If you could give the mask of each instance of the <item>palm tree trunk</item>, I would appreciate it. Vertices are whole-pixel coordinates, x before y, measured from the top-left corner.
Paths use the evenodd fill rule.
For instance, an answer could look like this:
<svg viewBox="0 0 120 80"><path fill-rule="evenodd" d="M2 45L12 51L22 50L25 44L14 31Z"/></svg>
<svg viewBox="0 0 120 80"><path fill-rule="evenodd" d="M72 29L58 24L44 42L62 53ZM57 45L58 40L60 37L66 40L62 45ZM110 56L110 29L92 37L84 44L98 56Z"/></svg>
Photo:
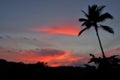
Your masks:
<svg viewBox="0 0 120 80"><path fill-rule="evenodd" d="M99 43L102 53L103 58L106 58L102 45L101 41L99 36L97 27L95 27L96 34L98 38Z"/></svg>

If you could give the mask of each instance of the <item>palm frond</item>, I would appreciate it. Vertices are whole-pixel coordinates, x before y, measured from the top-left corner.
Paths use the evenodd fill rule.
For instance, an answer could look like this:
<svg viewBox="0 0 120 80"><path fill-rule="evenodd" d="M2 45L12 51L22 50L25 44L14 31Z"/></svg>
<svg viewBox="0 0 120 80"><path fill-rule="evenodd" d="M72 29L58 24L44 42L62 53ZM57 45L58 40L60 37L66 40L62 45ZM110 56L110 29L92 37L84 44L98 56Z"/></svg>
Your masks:
<svg viewBox="0 0 120 80"><path fill-rule="evenodd" d="M113 59L117 57L118 56L120 55L114 55L107 58L112 59Z"/></svg>
<svg viewBox="0 0 120 80"><path fill-rule="evenodd" d="M98 16L99 19L99 16L101 16L102 12L102 10L107 6L102 5L103 6L98 6L97 10L98 14L97 12ZM96 20L98 21L98 19Z"/></svg>
<svg viewBox="0 0 120 80"><path fill-rule="evenodd" d="M79 37L84 31L88 29L89 28L85 28L81 30L78 34Z"/></svg>
<svg viewBox="0 0 120 80"><path fill-rule="evenodd" d="M81 18L80 17L79 22L83 22L88 20L87 19Z"/></svg>
<svg viewBox="0 0 120 80"><path fill-rule="evenodd" d="M103 6L99 6L98 8L100 12L107 6L101 5Z"/></svg>
<svg viewBox="0 0 120 80"><path fill-rule="evenodd" d="M96 11L98 6L95 4L91 6L91 9L94 11Z"/></svg>
<svg viewBox="0 0 120 80"><path fill-rule="evenodd" d="M89 21L86 21L82 23L82 26L87 26L85 27L90 28L92 24L89 23Z"/></svg>
<svg viewBox="0 0 120 80"><path fill-rule="evenodd" d="M98 7L97 5L91 5L93 6L88 6L88 11L89 15L88 19L91 21L96 21L96 20L98 17L99 12Z"/></svg>
<svg viewBox="0 0 120 80"><path fill-rule="evenodd" d="M91 20L93 13L92 7L89 5L88 8L88 12L89 16L88 19Z"/></svg>
<svg viewBox="0 0 120 80"><path fill-rule="evenodd" d="M102 25L99 26L106 31L108 31L110 33L114 34L114 32L112 28L108 26Z"/></svg>
<svg viewBox="0 0 120 80"><path fill-rule="evenodd" d="M92 6L88 5L88 12L89 16L91 12L91 7Z"/></svg>
<svg viewBox="0 0 120 80"><path fill-rule="evenodd" d="M99 22L103 21L107 19L113 19L113 16L110 14L106 12L107 13L102 14L99 18L98 20Z"/></svg>
<svg viewBox="0 0 120 80"><path fill-rule="evenodd" d="M81 26L85 26L86 24L86 22L83 22Z"/></svg>
<svg viewBox="0 0 120 80"><path fill-rule="evenodd" d="M89 15L83 10L81 10L85 15L88 19Z"/></svg>
<svg viewBox="0 0 120 80"><path fill-rule="evenodd" d="M95 55L91 54L88 54L93 58L95 58Z"/></svg>
<svg viewBox="0 0 120 80"><path fill-rule="evenodd" d="M82 26L84 26L89 29L90 27L91 29L92 24L87 20L88 21L84 21L82 24Z"/></svg>

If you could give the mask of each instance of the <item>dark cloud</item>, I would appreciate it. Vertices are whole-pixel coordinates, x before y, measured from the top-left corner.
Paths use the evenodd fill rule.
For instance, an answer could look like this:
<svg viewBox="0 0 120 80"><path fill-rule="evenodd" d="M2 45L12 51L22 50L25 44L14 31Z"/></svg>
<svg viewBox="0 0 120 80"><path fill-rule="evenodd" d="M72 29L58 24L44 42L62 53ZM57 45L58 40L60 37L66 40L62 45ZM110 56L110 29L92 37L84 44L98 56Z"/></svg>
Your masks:
<svg viewBox="0 0 120 80"><path fill-rule="evenodd" d="M25 37L22 38L25 40L29 40L29 38Z"/></svg>
<svg viewBox="0 0 120 80"><path fill-rule="evenodd" d="M1 37L0 35L0 39L3 39L2 35Z"/></svg>
<svg viewBox="0 0 120 80"><path fill-rule="evenodd" d="M53 49L36 49L36 51L35 52L40 54L38 55L47 56L52 56L61 55L65 54L65 51Z"/></svg>

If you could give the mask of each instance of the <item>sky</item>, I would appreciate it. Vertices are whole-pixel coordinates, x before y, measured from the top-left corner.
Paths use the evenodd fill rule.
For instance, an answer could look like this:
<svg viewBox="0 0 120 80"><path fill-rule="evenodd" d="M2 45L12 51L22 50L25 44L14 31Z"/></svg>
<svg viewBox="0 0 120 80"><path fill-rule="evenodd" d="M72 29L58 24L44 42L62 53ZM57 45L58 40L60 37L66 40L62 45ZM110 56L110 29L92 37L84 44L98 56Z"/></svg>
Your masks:
<svg viewBox="0 0 120 80"><path fill-rule="evenodd" d="M107 12L108 12L113 15L114 19L112 20L106 20L103 24L107 25L113 28L115 33L113 34L106 32L100 28L99 27L99 32L100 36L106 56L109 56L117 54L118 56L120 53L120 21L120 4L119 6L120 1L118 0L0 0L0 59L4 59L10 61L19 62L30 63L43 62L47 62L49 66L79 66L83 64L88 62L90 58L89 54L91 53L97 55L101 56L102 55L94 28L89 29L80 36L79 37L77 36L79 32L83 28L84 28L78 20L80 18L84 17L84 15L81 10L83 10L87 12L88 5L92 5L95 4L100 5L104 5L106 6L104 10L102 11Z"/></svg>

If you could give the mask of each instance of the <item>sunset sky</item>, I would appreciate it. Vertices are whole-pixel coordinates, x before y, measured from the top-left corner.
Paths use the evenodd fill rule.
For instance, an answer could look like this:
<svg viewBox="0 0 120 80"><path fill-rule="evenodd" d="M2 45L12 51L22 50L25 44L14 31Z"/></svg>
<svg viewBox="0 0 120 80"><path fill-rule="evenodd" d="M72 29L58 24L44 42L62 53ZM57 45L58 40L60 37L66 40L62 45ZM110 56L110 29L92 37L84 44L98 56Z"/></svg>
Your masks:
<svg viewBox="0 0 120 80"><path fill-rule="evenodd" d="M104 50L107 56L113 55L116 54L120 54L120 1L118 0L0 0L0 59L4 59L10 61L29 63L35 63L39 61L46 62L51 66L77 66L81 65L85 62L87 62L90 58L89 53L95 54L101 56L101 52L97 39L94 28L92 28L83 33L80 37L77 36L78 32L83 28L78 20L79 18L84 17L84 14L80 11L83 10L87 12L88 5L96 4L101 5L106 5L105 9L102 11L107 12L108 12L113 15L114 19L112 20L106 20L103 24L107 25L113 28L115 33L114 35L107 32L106 32L100 28L99 31Z"/></svg>

